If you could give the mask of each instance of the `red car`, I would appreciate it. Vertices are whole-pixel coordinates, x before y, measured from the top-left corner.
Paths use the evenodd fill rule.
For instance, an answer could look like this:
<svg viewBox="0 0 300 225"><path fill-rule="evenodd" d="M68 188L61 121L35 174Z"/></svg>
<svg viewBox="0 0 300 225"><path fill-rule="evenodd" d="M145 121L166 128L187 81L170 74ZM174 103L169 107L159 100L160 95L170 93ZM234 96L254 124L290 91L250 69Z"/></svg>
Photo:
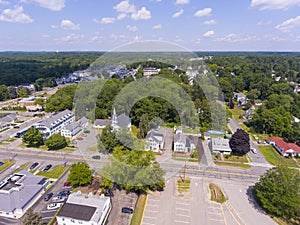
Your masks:
<svg viewBox="0 0 300 225"><path fill-rule="evenodd" d="M83 140L83 138L82 137L78 137L77 140Z"/></svg>
<svg viewBox="0 0 300 225"><path fill-rule="evenodd" d="M68 187L72 185L71 184L70 182L64 182L64 187Z"/></svg>

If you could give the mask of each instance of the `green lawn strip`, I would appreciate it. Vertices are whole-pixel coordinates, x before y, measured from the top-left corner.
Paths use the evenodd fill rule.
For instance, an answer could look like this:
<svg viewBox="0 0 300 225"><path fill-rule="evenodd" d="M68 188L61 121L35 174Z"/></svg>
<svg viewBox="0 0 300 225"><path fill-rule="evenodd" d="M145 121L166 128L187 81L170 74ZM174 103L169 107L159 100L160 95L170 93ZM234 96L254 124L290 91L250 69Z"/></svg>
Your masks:
<svg viewBox="0 0 300 225"><path fill-rule="evenodd" d="M195 129L189 128L183 128L183 133L192 134L199 134L200 132L200 128L193 128Z"/></svg>
<svg viewBox="0 0 300 225"><path fill-rule="evenodd" d="M247 163L249 162L246 155L242 156L226 155L224 155L224 161L238 162L242 162Z"/></svg>
<svg viewBox="0 0 300 225"><path fill-rule="evenodd" d="M25 163L19 167L19 168L14 171L14 173L17 173L27 168L30 164L30 162L26 162L28 163Z"/></svg>
<svg viewBox="0 0 300 225"><path fill-rule="evenodd" d="M139 131L139 130L136 126L132 125L131 128L131 132L133 136L137 138Z"/></svg>
<svg viewBox="0 0 300 225"><path fill-rule="evenodd" d="M91 151L98 151L99 149L97 145L95 146L90 147L86 150Z"/></svg>
<svg viewBox="0 0 300 225"><path fill-rule="evenodd" d="M0 133L1 133L8 130L9 129L11 128L7 127L5 128L1 130L0 129Z"/></svg>
<svg viewBox="0 0 300 225"><path fill-rule="evenodd" d="M243 123L239 123L239 124L242 128L244 131L249 132L249 128Z"/></svg>
<svg viewBox="0 0 300 225"><path fill-rule="evenodd" d="M178 181L177 179L177 184L178 190L179 192L188 191L190 188L190 180L188 179L184 179L186 180L179 179Z"/></svg>
<svg viewBox="0 0 300 225"><path fill-rule="evenodd" d="M48 171L48 172L41 171L36 174L36 175L45 176L47 178L57 179L69 168L66 166L59 166L55 168L52 168L54 169Z"/></svg>
<svg viewBox="0 0 300 225"><path fill-rule="evenodd" d="M210 183L209 186L210 191L211 195L211 201L215 201L219 203L224 203L226 200L226 198L220 188L216 185L212 183Z"/></svg>
<svg viewBox="0 0 300 225"><path fill-rule="evenodd" d="M238 120L240 115L244 115L245 114L245 110L244 110L236 105L235 106L233 109L230 109L228 106L228 110L232 113L232 116Z"/></svg>
<svg viewBox="0 0 300 225"><path fill-rule="evenodd" d="M10 160L4 159L5 160L0 160L0 161L4 163L4 164L0 166L0 172L1 172L13 165L15 162L14 160Z"/></svg>
<svg viewBox="0 0 300 225"><path fill-rule="evenodd" d="M271 145L266 145L268 146L258 146L258 147L261 152L265 157L270 164L277 166L282 165L290 167L298 167L297 163L293 160L294 159L284 157L279 154Z"/></svg>
<svg viewBox="0 0 300 225"><path fill-rule="evenodd" d="M147 199L147 195L143 194L142 194L138 196L137 202L135 207L133 217L132 215L131 225L140 225L142 221Z"/></svg>
<svg viewBox="0 0 300 225"><path fill-rule="evenodd" d="M251 165L242 163L232 162L223 162L217 161L219 162L214 162L216 165L223 166L237 167L246 168L251 168Z"/></svg>

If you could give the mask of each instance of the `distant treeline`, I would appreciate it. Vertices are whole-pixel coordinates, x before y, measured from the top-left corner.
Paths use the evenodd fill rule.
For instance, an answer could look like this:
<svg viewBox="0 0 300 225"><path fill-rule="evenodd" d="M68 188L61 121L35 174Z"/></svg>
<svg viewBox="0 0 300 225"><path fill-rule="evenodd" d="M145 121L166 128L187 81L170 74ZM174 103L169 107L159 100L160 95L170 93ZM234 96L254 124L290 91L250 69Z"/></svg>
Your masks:
<svg viewBox="0 0 300 225"><path fill-rule="evenodd" d="M71 72L78 70L86 69L90 64L94 62L97 58L103 54L99 52L60 52L62 53L50 52L27 53L19 52L2 52L0 55L0 84L4 84L8 86L15 86L19 85L23 83L33 83L39 78L47 78L51 77L55 78L67 75Z"/></svg>

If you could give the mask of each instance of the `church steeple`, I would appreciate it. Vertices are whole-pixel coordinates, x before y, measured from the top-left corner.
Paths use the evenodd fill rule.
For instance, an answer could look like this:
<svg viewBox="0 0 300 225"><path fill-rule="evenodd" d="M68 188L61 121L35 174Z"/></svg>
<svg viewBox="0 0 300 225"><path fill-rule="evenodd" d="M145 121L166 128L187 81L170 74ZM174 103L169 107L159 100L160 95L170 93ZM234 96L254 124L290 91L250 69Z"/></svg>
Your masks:
<svg viewBox="0 0 300 225"><path fill-rule="evenodd" d="M116 126L117 122L117 116L115 108L113 108L112 120L112 124L115 124Z"/></svg>

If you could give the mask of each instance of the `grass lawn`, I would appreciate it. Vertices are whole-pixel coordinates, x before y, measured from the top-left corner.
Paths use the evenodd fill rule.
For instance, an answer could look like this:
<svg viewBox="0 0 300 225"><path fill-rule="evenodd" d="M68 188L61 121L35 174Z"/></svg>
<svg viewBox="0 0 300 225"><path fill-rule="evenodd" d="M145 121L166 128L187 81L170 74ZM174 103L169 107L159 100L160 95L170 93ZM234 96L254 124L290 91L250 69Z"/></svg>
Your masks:
<svg viewBox="0 0 300 225"><path fill-rule="evenodd" d="M178 192L184 192L189 191L190 187L190 180L188 179L182 180L184 179L179 179L178 178L177 183Z"/></svg>
<svg viewBox="0 0 300 225"><path fill-rule="evenodd" d="M4 141L7 142L13 142L17 139L15 138L8 138Z"/></svg>
<svg viewBox="0 0 300 225"><path fill-rule="evenodd" d="M293 159L284 157L279 154L271 145L266 145L268 146L258 146L258 147L261 152L265 157L270 164L277 166L282 165L292 167L298 167L296 162Z"/></svg>
<svg viewBox="0 0 300 225"><path fill-rule="evenodd" d="M146 204L147 199L147 195L143 194L138 197L134 212L133 217L132 215L131 225L139 225L141 224L144 212L144 211Z"/></svg>
<svg viewBox="0 0 300 225"><path fill-rule="evenodd" d="M0 161L4 163L4 164L0 166L0 172L4 171L5 169L13 165L15 162L14 160L9 160L3 159L5 160L0 160Z"/></svg>
<svg viewBox="0 0 300 225"><path fill-rule="evenodd" d="M228 110L231 112L234 119L239 120L239 116L242 115L244 115L245 111L246 110L244 110L240 107L237 106L237 103L235 103L235 105L233 109L230 109L228 106Z"/></svg>
<svg viewBox="0 0 300 225"><path fill-rule="evenodd" d="M224 166L236 167L245 168L250 168L252 167L248 164L241 163L227 162L222 162L218 161L220 162L213 162L217 165Z"/></svg>
<svg viewBox="0 0 300 225"><path fill-rule="evenodd" d="M242 156L226 155L224 155L224 161L239 162L244 162L248 163L248 159L247 159L246 155Z"/></svg>
<svg viewBox="0 0 300 225"><path fill-rule="evenodd" d="M0 129L0 133L1 133L9 129L9 127L7 127L1 130Z"/></svg>
<svg viewBox="0 0 300 225"><path fill-rule="evenodd" d="M55 168L51 170L50 170L47 172L41 171L36 174L36 175L45 176L47 178L57 179L69 168L66 166L59 166Z"/></svg>
<svg viewBox="0 0 300 225"><path fill-rule="evenodd" d="M30 162L26 163L22 165L16 170L15 169L14 173L17 173L27 168L30 164Z"/></svg>
<svg viewBox="0 0 300 225"><path fill-rule="evenodd" d="M193 128L195 129L189 128L183 128L183 133L194 134L199 134L200 132L200 128Z"/></svg>
<svg viewBox="0 0 300 225"><path fill-rule="evenodd" d="M220 188L216 185L212 183L210 183L209 186L210 191L211 195L211 201L215 201L219 203L224 203L226 200L226 198Z"/></svg>

